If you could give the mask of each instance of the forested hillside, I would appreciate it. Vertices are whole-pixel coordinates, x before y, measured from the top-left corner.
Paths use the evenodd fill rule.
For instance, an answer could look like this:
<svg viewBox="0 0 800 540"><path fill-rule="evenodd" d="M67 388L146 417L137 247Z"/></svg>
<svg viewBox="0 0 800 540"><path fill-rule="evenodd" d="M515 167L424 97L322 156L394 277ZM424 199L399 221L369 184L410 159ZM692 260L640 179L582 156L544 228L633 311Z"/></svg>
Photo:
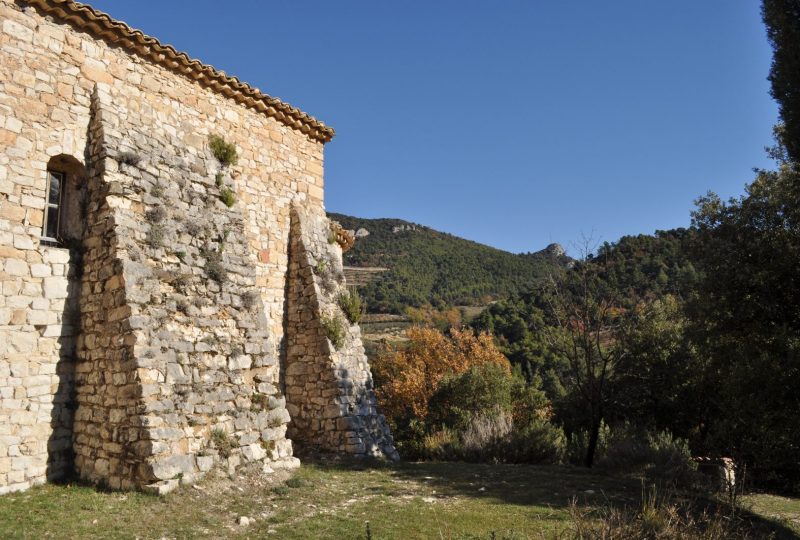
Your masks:
<svg viewBox="0 0 800 540"><path fill-rule="evenodd" d="M682 228L665 231L658 231L653 235L624 236L614 243L605 242L589 260L599 277L622 296L628 305L633 305L638 301L655 299L667 294L677 295L683 297L696 285L698 274L689 256L693 234L691 230Z"/></svg>
<svg viewBox="0 0 800 540"><path fill-rule="evenodd" d="M369 234L357 238L354 248L344 255L345 266L384 267L390 268L362 289L370 313L402 313L407 306L418 307L427 304L436 306L485 304L490 299L502 298L528 289L548 274L565 267L570 261L556 245L536 253L514 254L398 219L363 219L330 212L329 217L350 230L365 229Z"/></svg>
<svg viewBox="0 0 800 540"><path fill-rule="evenodd" d="M698 275L689 257L692 232L683 228L669 231L657 231L655 235L626 236L613 243L605 243L584 262L596 281L593 289L602 290L604 295L613 299L619 309L634 310L637 305L670 295L685 297L696 285ZM557 375L566 369L563 360L555 357L542 342L541 333L544 328L555 323L548 318L552 285L548 283L492 304L471 323L475 329L489 331L497 337L504 354L530 378L541 376L550 389L555 391Z"/></svg>

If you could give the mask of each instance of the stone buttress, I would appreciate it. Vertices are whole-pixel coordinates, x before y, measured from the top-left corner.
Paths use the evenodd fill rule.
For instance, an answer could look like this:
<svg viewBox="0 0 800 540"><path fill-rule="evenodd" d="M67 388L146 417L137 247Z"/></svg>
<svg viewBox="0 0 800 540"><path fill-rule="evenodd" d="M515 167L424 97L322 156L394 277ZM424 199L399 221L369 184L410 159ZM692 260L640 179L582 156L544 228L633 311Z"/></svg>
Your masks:
<svg viewBox="0 0 800 540"><path fill-rule="evenodd" d="M218 462L232 470L243 464L263 470L298 465L285 434L289 416L277 387L278 358L269 334L261 296L255 286L255 262L245 239L243 217L235 203L230 207L221 201L221 192L234 181L211 155L188 160L174 141L162 141L134 127L141 124L129 111L115 106L111 95L100 86L95 94L91 134L89 223L84 239L84 270L81 299L83 322L76 376L78 406L74 423L76 468L80 476L118 488L150 485L159 491L173 487L181 479L189 482Z"/></svg>
<svg viewBox="0 0 800 540"><path fill-rule="evenodd" d="M295 207L292 211L290 246L288 306L287 352L284 373L285 393L291 418L289 433L293 440L325 450L363 456L384 457L395 460L399 458L385 418L378 411L369 364L365 354L358 325L350 323L338 304L338 297L347 291L344 281L341 249L332 236L330 221L324 216ZM340 327L343 333L338 347L328 336L325 326Z"/></svg>

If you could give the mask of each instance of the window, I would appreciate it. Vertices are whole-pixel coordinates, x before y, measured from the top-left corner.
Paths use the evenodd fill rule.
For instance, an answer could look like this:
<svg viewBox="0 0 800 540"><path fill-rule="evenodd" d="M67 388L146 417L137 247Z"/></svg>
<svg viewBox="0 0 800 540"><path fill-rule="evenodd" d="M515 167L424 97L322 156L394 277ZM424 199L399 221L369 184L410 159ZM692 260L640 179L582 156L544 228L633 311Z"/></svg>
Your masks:
<svg viewBox="0 0 800 540"><path fill-rule="evenodd" d="M43 223L43 237L48 240L57 241L60 237L60 230L62 199L64 189L65 179L64 173L53 171L47 171L47 186L45 211Z"/></svg>
<svg viewBox="0 0 800 540"><path fill-rule="evenodd" d="M59 247L68 247L81 240L83 236L85 213L86 192L85 171L84 166L74 157L64 154L51 157L47 164L46 175L45 208L44 209L41 244Z"/></svg>

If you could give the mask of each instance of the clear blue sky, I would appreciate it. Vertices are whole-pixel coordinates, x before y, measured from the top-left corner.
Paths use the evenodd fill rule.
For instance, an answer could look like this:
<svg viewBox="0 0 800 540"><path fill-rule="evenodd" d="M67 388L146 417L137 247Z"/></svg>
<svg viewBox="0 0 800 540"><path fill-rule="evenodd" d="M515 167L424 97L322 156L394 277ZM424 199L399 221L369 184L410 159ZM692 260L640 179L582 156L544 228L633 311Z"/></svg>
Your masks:
<svg viewBox="0 0 800 540"><path fill-rule="evenodd" d="M694 199L710 189L725 197L741 194L755 167L771 167L763 151L778 115L766 81L771 55L756 0L680 0L647 3L640 0L526 1L477 2L464 0L395 2L355 1L144 1L94 0L90 4L313 115L337 129L337 136L326 147L326 203L328 210L364 217L398 217L511 251L535 251L554 241L569 247L584 234L612 242L620 236L688 225Z"/></svg>

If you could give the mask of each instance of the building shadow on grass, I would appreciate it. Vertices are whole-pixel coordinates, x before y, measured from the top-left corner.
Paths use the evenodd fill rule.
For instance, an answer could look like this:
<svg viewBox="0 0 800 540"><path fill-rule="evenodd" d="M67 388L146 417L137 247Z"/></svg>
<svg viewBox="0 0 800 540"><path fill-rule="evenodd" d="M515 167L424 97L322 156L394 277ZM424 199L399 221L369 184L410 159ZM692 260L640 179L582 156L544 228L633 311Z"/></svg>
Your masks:
<svg viewBox="0 0 800 540"><path fill-rule="evenodd" d="M482 464L455 462L405 462L391 463L379 461L347 458L323 454L300 456L304 464L312 464L320 469L339 472L379 470L387 472L398 480L427 486L439 498L468 498L489 503L551 508L555 510L565 510L574 504L581 507L641 508L642 498L648 496L650 489L641 479L609 475L600 471L568 466L550 466L499 464ZM739 509L736 516L744 522L752 525L754 538L800 539L799 535L787 526L744 509ZM703 513L727 515L725 504L702 492L675 492L665 488L659 488L690 504L698 517ZM385 487L365 485L364 490L369 493L391 495Z"/></svg>

